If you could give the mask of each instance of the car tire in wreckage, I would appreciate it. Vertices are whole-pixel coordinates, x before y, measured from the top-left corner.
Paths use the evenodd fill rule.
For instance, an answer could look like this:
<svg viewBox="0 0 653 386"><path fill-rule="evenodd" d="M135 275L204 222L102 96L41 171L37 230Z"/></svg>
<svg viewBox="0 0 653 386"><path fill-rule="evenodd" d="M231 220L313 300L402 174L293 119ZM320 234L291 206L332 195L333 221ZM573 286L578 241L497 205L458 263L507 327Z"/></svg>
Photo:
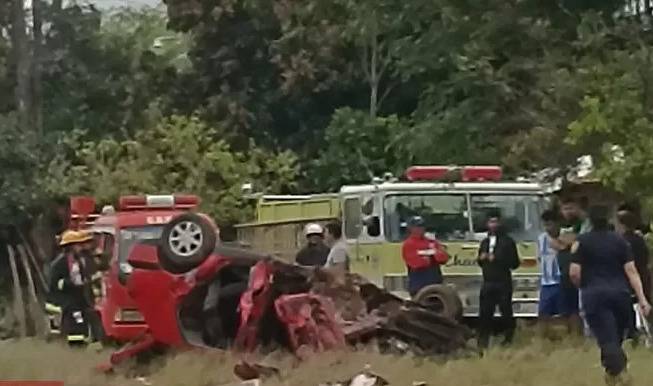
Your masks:
<svg viewBox="0 0 653 386"><path fill-rule="evenodd" d="M450 286L438 284L435 284L424 287L417 293L413 299L414 302L419 304L425 308L432 310L441 315L456 320L461 320L463 315L463 307L462 302L456 291Z"/></svg>
<svg viewBox="0 0 653 386"><path fill-rule="evenodd" d="M164 227L158 248L159 261L162 267L172 273L184 273L193 269L199 265L214 251L217 239L217 235L216 231L209 221L202 216L194 213L184 213L174 218Z"/></svg>
<svg viewBox="0 0 653 386"><path fill-rule="evenodd" d="M389 319L389 323L385 328L386 334L406 343L413 348L414 353L423 355L448 354L465 348L468 340L473 335L467 327L450 318L427 309L414 303L402 309L397 315Z"/></svg>

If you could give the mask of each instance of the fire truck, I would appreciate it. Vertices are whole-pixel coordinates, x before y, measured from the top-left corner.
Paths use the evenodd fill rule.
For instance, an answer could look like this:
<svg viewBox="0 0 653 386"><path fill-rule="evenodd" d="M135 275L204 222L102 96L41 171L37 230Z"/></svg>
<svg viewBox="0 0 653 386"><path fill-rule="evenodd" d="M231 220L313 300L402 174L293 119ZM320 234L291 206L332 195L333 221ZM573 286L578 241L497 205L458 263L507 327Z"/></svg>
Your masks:
<svg viewBox="0 0 653 386"><path fill-rule="evenodd" d="M133 247L139 242L146 240L159 240L164 226L175 216L198 207L200 198L190 195L145 195L141 196L124 196L119 199L117 211L113 206L105 206L99 214L95 213L96 203L92 197L71 197L69 229L87 229L93 232L100 256L104 259L105 269L102 274L100 292L96 297L96 309L100 314L105 336L109 341L126 342L131 341L141 335L147 328L144 318L129 295L125 286L132 268L128 262L128 257Z"/></svg>
<svg viewBox="0 0 653 386"><path fill-rule="evenodd" d="M479 307L478 297L482 279L481 272L476 260L480 242L486 235L486 215L497 210L501 213L504 225L517 243L522 266L515 271L513 307L516 317L537 317L539 282L539 271L536 256L536 240L542 229L540 215L546 204L546 188L540 184L526 181L502 181L502 169L497 166L416 166L408 168L402 181L389 175L374 179L370 184L342 186L338 193L295 196L250 195L257 199L256 217L253 222L237 225L238 240L242 246L271 253L283 259L292 260L305 241L302 232L305 225L312 222L323 223L336 219L343 223L343 235L349 246L351 272L360 274L400 296L408 297L406 268L401 257L401 244L407 236L407 219L418 214L425 220L427 231L444 243L451 258L442 269L446 284L455 289L460 299L463 316L474 317L478 315Z"/></svg>

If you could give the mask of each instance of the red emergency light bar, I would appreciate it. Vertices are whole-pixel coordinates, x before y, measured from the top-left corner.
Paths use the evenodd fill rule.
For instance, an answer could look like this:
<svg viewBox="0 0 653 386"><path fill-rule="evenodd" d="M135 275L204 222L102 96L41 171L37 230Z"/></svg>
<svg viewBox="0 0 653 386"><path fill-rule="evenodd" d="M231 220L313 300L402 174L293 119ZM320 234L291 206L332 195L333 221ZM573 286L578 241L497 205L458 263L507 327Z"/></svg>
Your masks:
<svg viewBox="0 0 653 386"><path fill-rule="evenodd" d="M200 198L193 195L144 195L142 196L124 196L119 198L119 208L123 211L153 209L191 209L200 205Z"/></svg>
<svg viewBox="0 0 653 386"><path fill-rule="evenodd" d="M74 196L70 198L69 214L68 219L67 228L72 229L79 229L87 227L93 224L93 221L98 217L93 213L95 212L96 202L93 197L83 196Z"/></svg>
<svg viewBox="0 0 653 386"><path fill-rule="evenodd" d="M498 166L466 166L462 167L456 166L413 166L408 168L405 174L408 181L435 181L448 180L468 182L477 181L500 181L502 177L502 169Z"/></svg>
<svg viewBox="0 0 653 386"><path fill-rule="evenodd" d="M87 216L94 213L96 204L94 197L82 196L74 196L70 198L70 214L78 216Z"/></svg>

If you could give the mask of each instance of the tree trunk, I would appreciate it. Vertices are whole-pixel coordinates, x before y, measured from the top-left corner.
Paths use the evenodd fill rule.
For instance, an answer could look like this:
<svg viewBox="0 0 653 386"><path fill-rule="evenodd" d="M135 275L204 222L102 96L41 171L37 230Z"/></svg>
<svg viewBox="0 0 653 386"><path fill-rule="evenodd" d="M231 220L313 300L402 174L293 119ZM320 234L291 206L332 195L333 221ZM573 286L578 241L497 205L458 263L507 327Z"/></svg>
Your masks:
<svg viewBox="0 0 653 386"><path fill-rule="evenodd" d="M25 4L23 0L13 0L12 32L13 52L16 66L17 82L15 93L16 105L18 113L21 130L29 130L31 120L29 114L31 110L30 63L30 58L26 22Z"/></svg>
<svg viewBox="0 0 653 386"><path fill-rule="evenodd" d="M28 242L21 233L21 237L24 247L23 246L27 258L29 262L33 265L33 267L36 272L38 280L39 285L43 294L47 293L49 289L45 277L42 267L38 264L38 260L36 259Z"/></svg>
<svg viewBox="0 0 653 386"><path fill-rule="evenodd" d="M19 333L20 337L27 337L27 330L25 310L21 284L16 262L16 256L13 248L8 245L7 247L13 283L13 304L14 312L19 324Z"/></svg>
<svg viewBox="0 0 653 386"><path fill-rule="evenodd" d="M369 112L371 118L375 118L377 114L378 100L378 93L379 81L377 71L377 66L378 50L375 44L372 45L370 76L369 84L370 84L370 108Z"/></svg>
<svg viewBox="0 0 653 386"><path fill-rule="evenodd" d="M41 81L43 50L42 15L43 0L32 0L33 31L32 54L32 74L31 78L32 102L30 116L33 118L32 125L38 135L43 135L42 93L42 86Z"/></svg>

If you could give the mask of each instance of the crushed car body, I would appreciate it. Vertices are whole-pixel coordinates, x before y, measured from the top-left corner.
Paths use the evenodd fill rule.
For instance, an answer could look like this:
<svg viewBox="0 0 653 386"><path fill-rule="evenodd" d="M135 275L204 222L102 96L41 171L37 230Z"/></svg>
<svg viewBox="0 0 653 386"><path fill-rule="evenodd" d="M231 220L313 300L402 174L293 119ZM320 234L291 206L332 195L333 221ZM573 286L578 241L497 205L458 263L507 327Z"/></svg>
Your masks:
<svg viewBox="0 0 653 386"><path fill-rule="evenodd" d="M216 242L215 229L206 217L191 213L185 213L171 220L165 227L160 240L147 240L135 245L129 256L129 264L134 268L127 279L127 288L147 323L148 329L142 336L112 355L110 367L154 348L204 348L231 349L244 353L284 348L302 358L317 352L344 348L349 345L374 341L383 350L397 352L411 351L421 354L442 354L464 348L471 332L456 321L424 305L405 301L379 288L357 275L348 275L344 283L333 279L327 272L289 264L270 257L239 249L227 248Z"/></svg>

